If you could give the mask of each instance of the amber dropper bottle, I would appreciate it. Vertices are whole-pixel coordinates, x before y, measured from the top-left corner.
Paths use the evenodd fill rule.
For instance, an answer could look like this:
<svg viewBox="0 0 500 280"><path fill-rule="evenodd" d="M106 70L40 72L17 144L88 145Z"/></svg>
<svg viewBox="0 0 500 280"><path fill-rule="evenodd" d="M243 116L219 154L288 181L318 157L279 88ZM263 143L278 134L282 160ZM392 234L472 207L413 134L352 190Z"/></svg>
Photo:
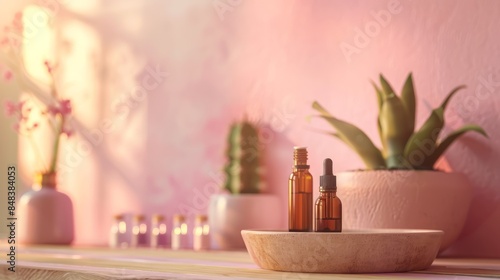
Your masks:
<svg viewBox="0 0 500 280"><path fill-rule="evenodd" d="M307 163L307 149L304 147L294 147L294 162L293 171L289 178L289 231L298 232L307 232L313 230L313 178L309 171L309 166Z"/></svg>
<svg viewBox="0 0 500 280"><path fill-rule="evenodd" d="M315 203L315 231L320 232L342 232L342 207L341 200L336 195L337 188L336 183L336 178L333 174L332 169L332 160L328 158L323 161L323 174L320 178L320 194Z"/></svg>

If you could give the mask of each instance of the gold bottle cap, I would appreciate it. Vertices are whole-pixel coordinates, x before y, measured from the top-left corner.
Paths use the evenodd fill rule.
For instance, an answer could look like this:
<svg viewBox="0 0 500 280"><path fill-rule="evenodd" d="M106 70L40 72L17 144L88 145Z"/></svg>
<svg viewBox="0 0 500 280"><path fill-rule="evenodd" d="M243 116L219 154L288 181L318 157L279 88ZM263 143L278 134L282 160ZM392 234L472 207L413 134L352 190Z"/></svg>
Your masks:
<svg viewBox="0 0 500 280"><path fill-rule="evenodd" d="M207 222L208 220L208 219L207 215L199 214L200 215L196 215L195 220L195 222L202 223Z"/></svg>
<svg viewBox="0 0 500 280"><path fill-rule="evenodd" d="M143 221L145 220L145 216L141 214L136 214L138 215L134 215L133 219L136 221Z"/></svg>
<svg viewBox="0 0 500 280"><path fill-rule="evenodd" d="M307 148L305 147L296 147L298 146L294 147L294 157L293 155L294 161L294 166L298 168L309 168L309 166L307 163L308 155Z"/></svg>
<svg viewBox="0 0 500 280"><path fill-rule="evenodd" d="M152 216L152 220L155 221L163 221L165 220L165 216L161 214L153 214Z"/></svg>
<svg viewBox="0 0 500 280"><path fill-rule="evenodd" d="M173 216L174 223L175 222L182 223L186 221L186 219L184 215L180 214L177 214Z"/></svg>
<svg viewBox="0 0 500 280"><path fill-rule="evenodd" d="M124 215L122 214L117 214L113 216L113 219L116 220L123 220L124 219Z"/></svg>

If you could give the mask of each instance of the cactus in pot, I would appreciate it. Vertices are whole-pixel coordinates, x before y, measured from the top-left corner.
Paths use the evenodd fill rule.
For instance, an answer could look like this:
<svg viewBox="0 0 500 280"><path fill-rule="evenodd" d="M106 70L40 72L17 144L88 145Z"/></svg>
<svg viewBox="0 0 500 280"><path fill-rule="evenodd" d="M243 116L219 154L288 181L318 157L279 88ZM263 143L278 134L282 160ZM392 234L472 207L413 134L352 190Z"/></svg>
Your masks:
<svg viewBox="0 0 500 280"><path fill-rule="evenodd" d="M254 228L265 229L270 229L278 227L282 220L280 214L280 199L277 195L261 193L262 180L261 167L262 151L260 147L258 127L246 119L231 125L227 139L227 146L226 150L227 162L224 168L226 180L222 186L231 194L216 194L211 196L209 210L210 233L215 247L223 250L244 249L245 245L241 235L241 230Z"/></svg>
<svg viewBox="0 0 500 280"><path fill-rule="evenodd" d="M227 148L226 152L227 158L227 163L224 169L226 176L226 180L224 188L233 194L248 193L259 193L261 181L260 170L260 151L258 135L258 128L252 123L246 120L241 121L231 125L227 141Z"/></svg>
<svg viewBox="0 0 500 280"><path fill-rule="evenodd" d="M466 125L452 132L439 142L438 138L444 125L444 112L449 102L454 95L466 86L455 87L446 97L440 106L434 109L431 114L419 129L415 131L416 108L415 91L411 72L405 82L399 97L386 79L380 74L380 86L372 82L377 96L379 113L377 122L382 148L376 147L369 137L359 128L349 123L332 116L327 110L316 101L311 106L319 112L321 117L334 127L337 132L329 133L345 143L360 156L368 169L406 169L433 170L436 162L445 151L455 140L466 132L473 131L487 137L486 133L481 127L472 124ZM425 145L425 151L421 148Z"/></svg>

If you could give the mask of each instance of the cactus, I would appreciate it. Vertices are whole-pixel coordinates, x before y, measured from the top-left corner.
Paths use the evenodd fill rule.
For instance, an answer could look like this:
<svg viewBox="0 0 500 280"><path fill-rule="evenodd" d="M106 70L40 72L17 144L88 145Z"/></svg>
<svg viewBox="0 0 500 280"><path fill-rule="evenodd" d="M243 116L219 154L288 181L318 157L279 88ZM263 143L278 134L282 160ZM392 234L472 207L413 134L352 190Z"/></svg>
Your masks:
<svg viewBox="0 0 500 280"><path fill-rule="evenodd" d="M233 194L246 193L259 193L260 189L260 151L258 135L258 130L256 126L247 120L241 122L232 124L229 133L227 141L228 144L226 153L227 155L227 163L224 169L226 174L226 180L224 188Z"/></svg>
<svg viewBox="0 0 500 280"><path fill-rule="evenodd" d="M362 159L368 169L412 169L433 170L435 163L452 143L465 132L474 131L486 137L486 132L480 127L476 125L466 125L450 134L439 142L438 137L444 125L444 111L451 98L466 86L458 86L451 91L440 106L433 110L420 129L415 131L416 105L412 74L410 73L407 78L400 97L396 95L395 91L382 75L380 75L380 86L373 84L377 96L379 112L377 123L382 145L382 149L377 148L366 134L354 125L338 119L334 117L316 101L311 106L320 113L320 117L324 119L335 128L336 132L330 133L351 147Z"/></svg>

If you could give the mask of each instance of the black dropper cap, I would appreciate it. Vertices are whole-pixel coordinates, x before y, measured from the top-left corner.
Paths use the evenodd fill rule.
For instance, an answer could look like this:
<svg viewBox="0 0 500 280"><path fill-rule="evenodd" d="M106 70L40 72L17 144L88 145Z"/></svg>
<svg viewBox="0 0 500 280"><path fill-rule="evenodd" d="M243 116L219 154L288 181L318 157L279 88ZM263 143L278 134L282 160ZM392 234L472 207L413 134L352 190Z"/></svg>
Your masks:
<svg viewBox="0 0 500 280"><path fill-rule="evenodd" d="M336 191L337 189L336 180L336 176L333 175L333 163L331 159L330 158L326 158L323 163L323 175L320 176L320 191Z"/></svg>

